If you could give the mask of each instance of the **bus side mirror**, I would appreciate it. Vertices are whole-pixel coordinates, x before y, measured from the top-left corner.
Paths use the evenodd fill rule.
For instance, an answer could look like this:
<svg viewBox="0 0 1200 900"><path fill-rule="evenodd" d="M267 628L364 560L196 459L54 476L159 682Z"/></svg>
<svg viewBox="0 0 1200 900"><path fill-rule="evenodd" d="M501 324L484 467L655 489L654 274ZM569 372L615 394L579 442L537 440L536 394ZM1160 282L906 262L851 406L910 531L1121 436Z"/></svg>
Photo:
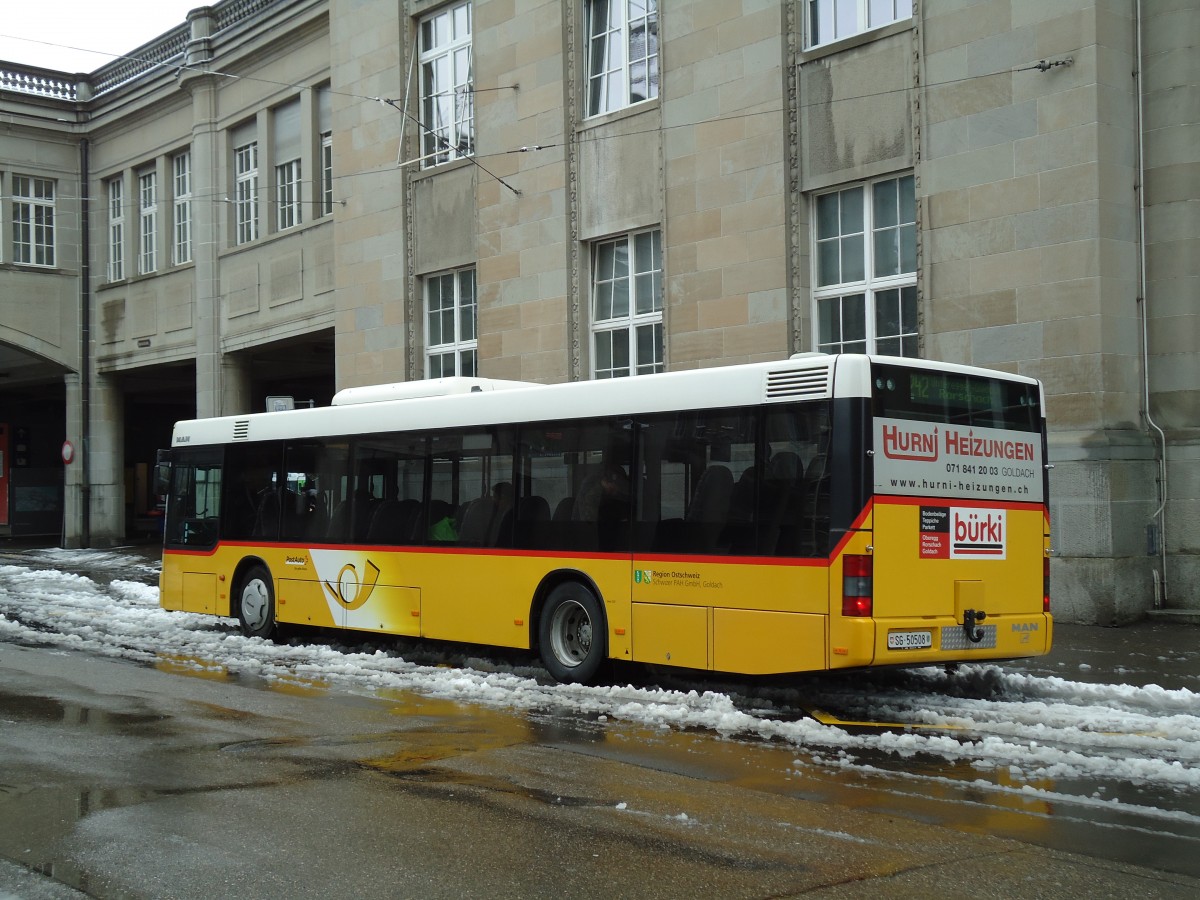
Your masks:
<svg viewBox="0 0 1200 900"><path fill-rule="evenodd" d="M171 464L169 458L169 451L159 450L157 454L157 460L154 469L154 483L153 492L157 495L164 495L169 492L171 473Z"/></svg>

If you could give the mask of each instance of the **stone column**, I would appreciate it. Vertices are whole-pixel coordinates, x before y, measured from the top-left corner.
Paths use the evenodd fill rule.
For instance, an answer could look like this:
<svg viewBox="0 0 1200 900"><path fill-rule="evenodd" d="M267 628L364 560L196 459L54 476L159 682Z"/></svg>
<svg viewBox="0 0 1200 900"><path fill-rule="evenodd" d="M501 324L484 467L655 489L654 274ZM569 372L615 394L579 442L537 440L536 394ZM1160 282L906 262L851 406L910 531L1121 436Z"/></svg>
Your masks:
<svg viewBox="0 0 1200 900"><path fill-rule="evenodd" d="M194 265L196 308L196 414L202 417L221 414L221 271L216 254L224 231L222 225L227 211L223 199L226 192L221 173L221 132L216 125L216 84L209 75L190 72L181 78L182 86L191 93L194 118L192 129L192 196L198 198L192 205L192 258Z"/></svg>
<svg viewBox="0 0 1200 900"><path fill-rule="evenodd" d="M84 477L87 459L82 437L83 433L81 410L81 378L78 373L72 372L64 376L65 396L65 438L74 446L75 454L71 463L65 465L64 476L63 543L65 548L79 548L82 543L84 496L86 481Z"/></svg>
<svg viewBox="0 0 1200 900"><path fill-rule="evenodd" d="M90 547L114 546L125 541L125 515L123 465L124 455L124 398L120 385L112 377L96 374L91 388L90 411L90 439L80 455L82 464L87 465L90 484Z"/></svg>
<svg viewBox="0 0 1200 900"><path fill-rule="evenodd" d="M226 415L265 411L260 408L252 410L252 387L249 367L244 358L236 354L227 354L220 358L221 412Z"/></svg>

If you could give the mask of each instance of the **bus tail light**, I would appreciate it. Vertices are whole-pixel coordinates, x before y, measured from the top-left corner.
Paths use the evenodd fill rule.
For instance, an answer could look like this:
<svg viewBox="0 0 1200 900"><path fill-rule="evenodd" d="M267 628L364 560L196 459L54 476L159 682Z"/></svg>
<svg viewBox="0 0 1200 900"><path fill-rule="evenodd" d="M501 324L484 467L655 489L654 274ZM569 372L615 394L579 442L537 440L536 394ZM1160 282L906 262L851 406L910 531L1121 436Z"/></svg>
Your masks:
<svg viewBox="0 0 1200 900"><path fill-rule="evenodd" d="M842 615L854 617L870 617L873 612L873 558L868 555L847 555L843 562L843 584Z"/></svg>
<svg viewBox="0 0 1200 900"><path fill-rule="evenodd" d="M1050 613L1050 560L1047 554L1043 559L1043 613Z"/></svg>

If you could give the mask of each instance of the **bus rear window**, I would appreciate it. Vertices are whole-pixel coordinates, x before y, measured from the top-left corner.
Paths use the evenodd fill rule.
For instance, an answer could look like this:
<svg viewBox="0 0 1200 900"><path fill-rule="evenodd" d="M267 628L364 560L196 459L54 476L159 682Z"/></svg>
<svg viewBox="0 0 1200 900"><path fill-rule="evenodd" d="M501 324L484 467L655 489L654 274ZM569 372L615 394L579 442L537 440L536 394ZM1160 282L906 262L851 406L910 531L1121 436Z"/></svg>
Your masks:
<svg viewBox="0 0 1200 900"><path fill-rule="evenodd" d="M1003 379L874 363L872 367L873 383L873 410L874 416L1034 432L1039 431L1042 414L1037 385Z"/></svg>

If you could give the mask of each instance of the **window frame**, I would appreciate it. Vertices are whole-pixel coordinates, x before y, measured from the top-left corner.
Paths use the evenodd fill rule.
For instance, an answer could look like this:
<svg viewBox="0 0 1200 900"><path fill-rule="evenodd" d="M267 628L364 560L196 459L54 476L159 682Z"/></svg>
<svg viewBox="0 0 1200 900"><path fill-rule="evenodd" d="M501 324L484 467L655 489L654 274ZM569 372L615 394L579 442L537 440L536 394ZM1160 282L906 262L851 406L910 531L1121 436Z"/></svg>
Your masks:
<svg viewBox="0 0 1200 900"><path fill-rule="evenodd" d="M172 261L175 266L192 262L192 174L190 150L185 150L172 156Z"/></svg>
<svg viewBox="0 0 1200 900"><path fill-rule="evenodd" d="M658 0L640 0L644 14L636 19L644 24L647 35L643 42L645 51L637 60L631 60L635 32L631 27L631 6L636 0L588 0L584 4L584 92L585 118L593 118L658 99L661 73L658 34ZM640 62L645 66L646 97L633 99L634 70ZM620 61L613 60L609 41L619 39ZM597 21L601 8L609 14L601 32ZM613 100L619 78L621 97ZM612 16L615 6L621 18L614 23Z"/></svg>
<svg viewBox="0 0 1200 900"><path fill-rule="evenodd" d="M301 192L302 186L301 174L302 166L300 158L296 158L275 166L276 194L276 231L283 231L301 225L303 220Z"/></svg>
<svg viewBox="0 0 1200 900"><path fill-rule="evenodd" d="M591 273L589 289L590 365L592 379L624 377L665 371L665 339L662 290L664 273L661 229L656 227L636 231L594 242L591 247ZM639 239L650 237L650 268L639 268ZM639 339L648 327L651 335L651 358L643 363ZM624 366L619 365L616 354L618 332L626 337L626 356ZM613 247L613 264L607 272L601 258L606 247ZM624 283L625 312L617 314L618 285ZM625 250L626 269L623 275L617 269L622 243ZM649 279L649 309L639 310L639 302L645 295ZM608 340L608 353L602 353L601 343ZM601 315L606 297L608 315Z"/></svg>
<svg viewBox="0 0 1200 900"><path fill-rule="evenodd" d="M908 172L840 186L813 194L811 205L811 231L813 348L820 352L860 352L919 357L920 335L917 319L919 298L916 289L918 268L915 176ZM837 231L825 233L822 226L822 201L837 196ZM895 189L895 220L879 216L879 200L887 189ZM884 303L897 304L893 333L880 334ZM861 195L860 207L847 228L844 199L855 192ZM846 278L846 248L855 240L862 253L852 261L852 277ZM837 279L823 281L824 262L832 262L836 251ZM846 337L846 327L861 328L861 336ZM890 241L894 257L879 252ZM880 271L888 261L894 261L893 271ZM836 317L836 332L830 332L825 323L833 324ZM905 197L900 191L911 187L912 195ZM906 269L906 257L910 257L912 269Z"/></svg>
<svg viewBox="0 0 1200 900"><path fill-rule="evenodd" d="M157 270L158 252L157 230L158 224L158 187L157 170L153 168L137 171L138 197L138 275L151 274Z"/></svg>
<svg viewBox="0 0 1200 900"><path fill-rule="evenodd" d="M333 165L332 142L332 131L325 131L320 133L321 196L319 208L321 216L333 214Z"/></svg>
<svg viewBox="0 0 1200 900"><path fill-rule="evenodd" d="M428 168L474 155L475 125L473 61L473 5L471 0L463 0L442 7L418 21L418 83L421 115L420 160L421 168ZM447 106L447 98L452 105L446 122L434 122L435 115L440 120ZM448 26L444 40L437 30L442 23Z"/></svg>
<svg viewBox="0 0 1200 900"><path fill-rule="evenodd" d="M254 139L233 148L234 162L234 233L236 246L258 240L259 232L257 195L258 189L258 141Z"/></svg>
<svg viewBox="0 0 1200 900"><path fill-rule="evenodd" d="M478 348L478 297L475 266L470 266L426 276L423 280L423 297L425 332L425 378L433 378L469 375L477 376L479 371ZM453 333L450 340L433 341L435 314L438 318L437 335L444 339L448 316L451 321ZM440 304L435 310L432 306L434 284L438 287L438 299ZM453 357L453 371L446 371L445 360ZM445 289L448 284L451 290L450 304L445 303ZM468 280L470 288L470 302L464 302ZM464 312L469 319L470 327L465 329ZM463 365L465 360L470 360L470 366Z"/></svg>
<svg viewBox="0 0 1200 900"><path fill-rule="evenodd" d="M108 262L107 273L109 282L117 282L125 279L124 258L124 233L125 223L124 178L121 174L106 181L108 217Z"/></svg>
<svg viewBox="0 0 1200 900"><path fill-rule="evenodd" d="M912 18L913 14L913 0L804 0L805 49L814 49ZM821 35L821 22L833 28L833 34L827 38ZM890 7L890 13L884 13L884 7ZM822 14L823 7L828 13Z"/></svg>
<svg viewBox="0 0 1200 900"><path fill-rule="evenodd" d="M17 265L41 268L57 268L56 233L55 225L57 186L55 180L31 175L11 175L12 217L12 262Z"/></svg>

